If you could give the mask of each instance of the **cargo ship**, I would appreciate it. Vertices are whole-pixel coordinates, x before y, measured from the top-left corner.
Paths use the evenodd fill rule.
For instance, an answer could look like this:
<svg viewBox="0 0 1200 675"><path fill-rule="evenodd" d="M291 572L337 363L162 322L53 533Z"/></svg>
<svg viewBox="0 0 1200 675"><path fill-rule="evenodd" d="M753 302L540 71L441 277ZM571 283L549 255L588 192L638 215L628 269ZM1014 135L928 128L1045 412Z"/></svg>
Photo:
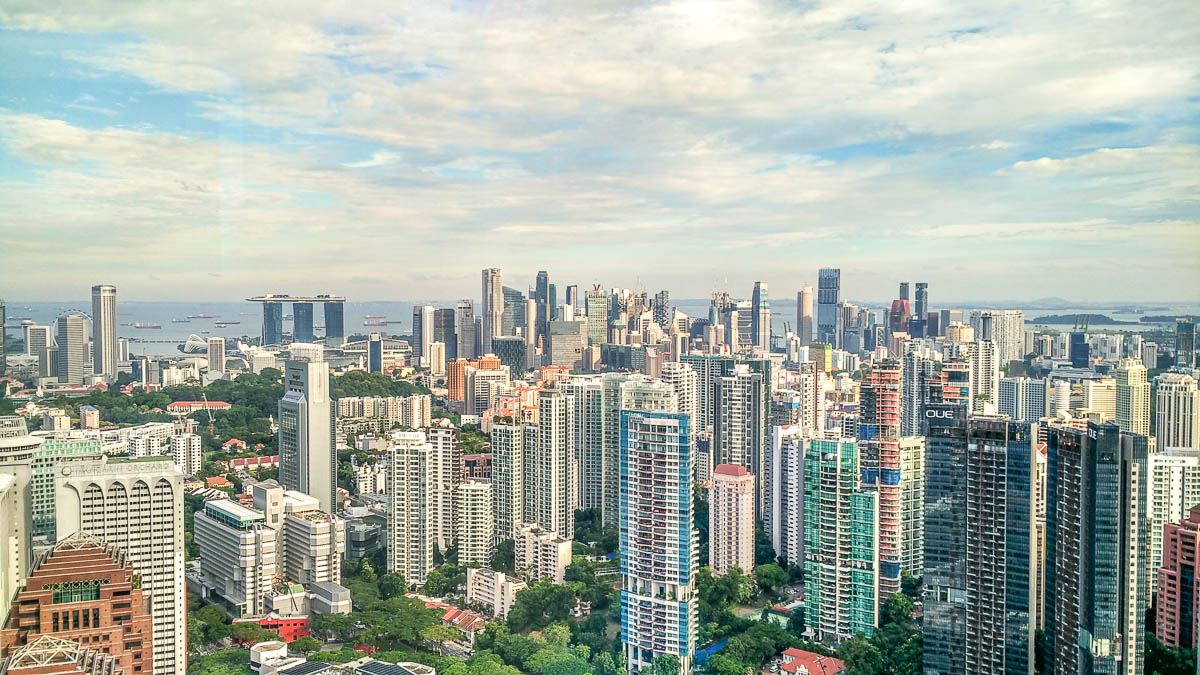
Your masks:
<svg viewBox="0 0 1200 675"><path fill-rule="evenodd" d="M386 315L365 315L364 318L367 319L386 319Z"/></svg>
<svg viewBox="0 0 1200 675"><path fill-rule="evenodd" d="M174 318L170 321L173 323L190 323L190 319L182 318Z"/></svg>
<svg viewBox="0 0 1200 675"><path fill-rule="evenodd" d="M136 329L160 329L163 327L159 324L149 324L135 323L131 326Z"/></svg>
<svg viewBox="0 0 1200 675"><path fill-rule="evenodd" d="M210 319L219 318L219 315L203 314L199 314L195 315L189 315L185 318L192 319Z"/></svg>
<svg viewBox="0 0 1200 675"><path fill-rule="evenodd" d="M384 321L365 321L361 324L365 327L383 327L388 325L388 322Z"/></svg>

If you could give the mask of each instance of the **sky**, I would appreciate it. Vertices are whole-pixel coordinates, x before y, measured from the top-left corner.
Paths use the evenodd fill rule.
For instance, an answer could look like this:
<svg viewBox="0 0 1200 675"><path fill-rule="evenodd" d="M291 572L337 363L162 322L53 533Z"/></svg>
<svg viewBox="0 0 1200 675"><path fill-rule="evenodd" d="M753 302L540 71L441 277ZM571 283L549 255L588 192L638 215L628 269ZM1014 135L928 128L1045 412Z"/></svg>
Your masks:
<svg viewBox="0 0 1200 675"><path fill-rule="evenodd" d="M768 280L773 296L791 296L822 267L841 267L847 297L886 300L902 280L927 281L939 299L1196 300L1200 283L1200 22L1193 0L975 3L946 0L814 2L254 2L57 3L7 0L0 11L0 297L34 300L84 297L94 283L114 283L125 299L222 300L269 292L342 294L356 300L477 297L482 267L502 267L506 285L524 289L543 268L560 284L669 288L674 297L706 297L715 288L748 296L753 280Z"/></svg>

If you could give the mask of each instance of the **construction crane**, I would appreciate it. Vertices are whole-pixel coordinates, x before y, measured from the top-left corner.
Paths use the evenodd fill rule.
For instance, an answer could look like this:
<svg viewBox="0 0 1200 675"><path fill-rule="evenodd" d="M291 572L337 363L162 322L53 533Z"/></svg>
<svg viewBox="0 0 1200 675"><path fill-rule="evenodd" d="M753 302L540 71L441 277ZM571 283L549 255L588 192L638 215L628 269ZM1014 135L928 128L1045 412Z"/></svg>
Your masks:
<svg viewBox="0 0 1200 675"><path fill-rule="evenodd" d="M211 436L215 438L215 424L213 415L206 394L202 390L202 400L204 404L206 414L207 414L210 424L209 432Z"/></svg>

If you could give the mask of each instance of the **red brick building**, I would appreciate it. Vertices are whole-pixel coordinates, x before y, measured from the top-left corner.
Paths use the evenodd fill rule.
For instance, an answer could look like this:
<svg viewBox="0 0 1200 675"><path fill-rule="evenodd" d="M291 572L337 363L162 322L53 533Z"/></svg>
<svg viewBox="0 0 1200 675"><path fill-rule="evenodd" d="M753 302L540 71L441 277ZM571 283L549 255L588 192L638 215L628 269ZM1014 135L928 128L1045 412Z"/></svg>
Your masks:
<svg viewBox="0 0 1200 675"><path fill-rule="evenodd" d="M1164 646L1194 648L1197 643L1197 619L1200 588L1197 577L1197 541L1200 536L1200 505L1191 509L1187 518L1179 523L1165 524L1162 545L1162 564L1156 572L1156 611L1155 632L1158 639Z"/></svg>
<svg viewBox="0 0 1200 675"><path fill-rule="evenodd" d="M112 657L118 669L129 675L152 672L152 620L149 596L143 594L139 575L125 559L124 550L86 535L76 534L62 541L35 562L25 585L13 602L8 622L0 632L0 655L10 656L19 648L47 635L77 643L84 649L93 649Z"/></svg>

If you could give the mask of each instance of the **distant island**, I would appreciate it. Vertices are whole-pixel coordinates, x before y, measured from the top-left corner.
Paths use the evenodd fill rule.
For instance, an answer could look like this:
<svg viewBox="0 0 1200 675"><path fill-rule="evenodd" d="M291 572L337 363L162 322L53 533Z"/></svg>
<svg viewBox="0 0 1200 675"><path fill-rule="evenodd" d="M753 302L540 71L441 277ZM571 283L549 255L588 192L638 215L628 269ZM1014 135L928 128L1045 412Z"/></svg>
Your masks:
<svg viewBox="0 0 1200 675"><path fill-rule="evenodd" d="M1092 326L1107 325L1136 325L1138 322L1126 321L1118 321L1106 315L1100 314L1056 314L1041 316L1027 321L1027 323L1056 325L1057 324L1075 324L1076 321L1086 317L1088 324ZM1142 321L1149 321L1143 316Z"/></svg>
<svg viewBox="0 0 1200 675"><path fill-rule="evenodd" d="M1173 323L1180 318L1190 318L1195 322L1200 321L1200 315L1155 315L1151 316L1142 316L1139 320L1144 323Z"/></svg>

